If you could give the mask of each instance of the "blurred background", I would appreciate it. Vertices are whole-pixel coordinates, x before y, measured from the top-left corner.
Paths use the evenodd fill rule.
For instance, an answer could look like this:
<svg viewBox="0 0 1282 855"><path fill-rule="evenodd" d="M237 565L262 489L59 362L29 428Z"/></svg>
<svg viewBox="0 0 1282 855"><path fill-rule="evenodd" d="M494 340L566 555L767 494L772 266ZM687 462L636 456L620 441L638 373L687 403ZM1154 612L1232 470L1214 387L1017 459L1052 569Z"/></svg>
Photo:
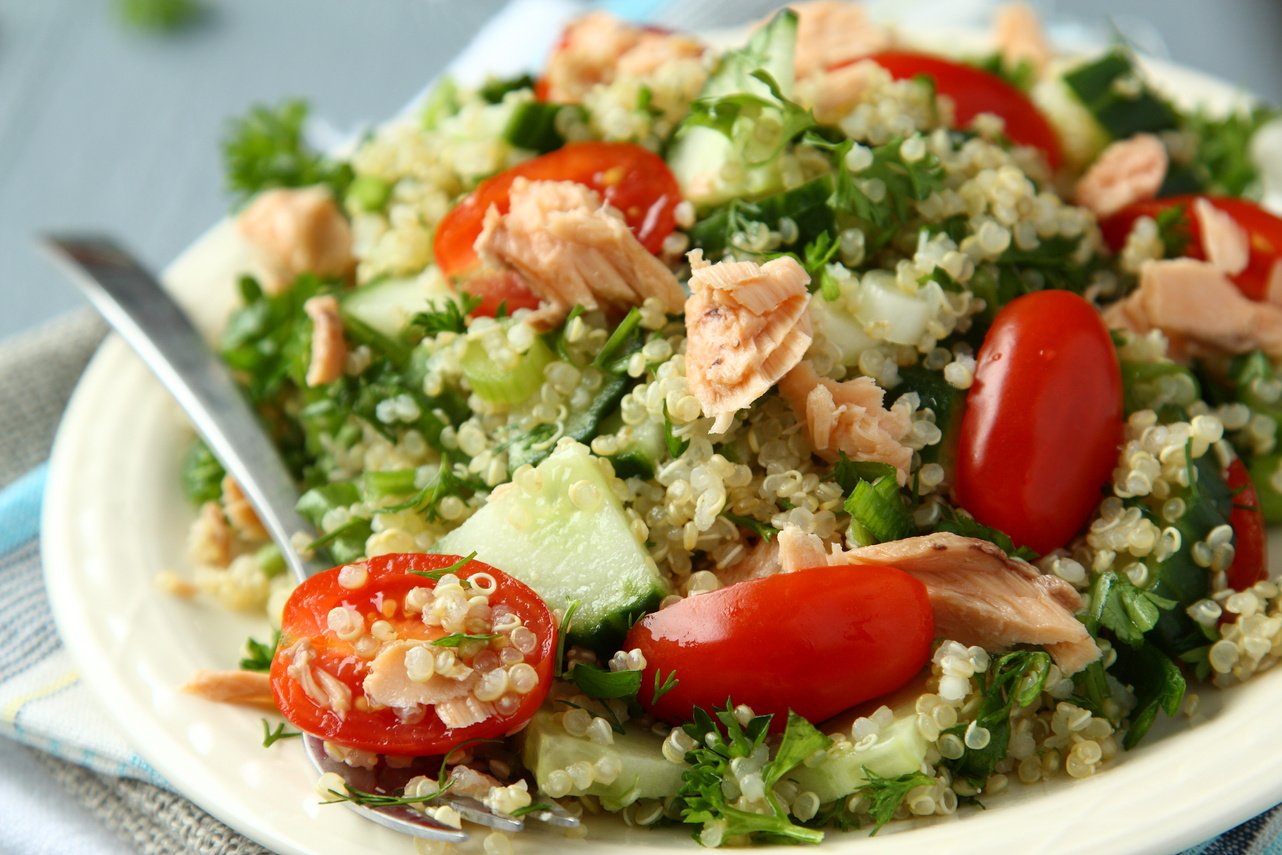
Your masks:
<svg viewBox="0 0 1282 855"><path fill-rule="evenodd" d="M97 228L118 235L156 269L162 267L227 210L218 145L228 118L242 114L252 105L301 96L312 105L312 114L339 131L352 131L395 112L427 84L505 2L491 0L0 0L0 340L80 305L80 299L35 249L31 238L39 229ZM1031 3L1045 14L1052 35L1074 44L1109 41L1116 29L1143 50L1234 82L1275 104L1282 104L1282 3L1277 0L1050 0ZM730 26L756 17L777 3L757 0L625 0L601 4L631 16L646 16L680 29ZM987 0L871 0L875 15L913 25L984 24L996 4ZM192 12L166 27L167 9Z"/></svg>

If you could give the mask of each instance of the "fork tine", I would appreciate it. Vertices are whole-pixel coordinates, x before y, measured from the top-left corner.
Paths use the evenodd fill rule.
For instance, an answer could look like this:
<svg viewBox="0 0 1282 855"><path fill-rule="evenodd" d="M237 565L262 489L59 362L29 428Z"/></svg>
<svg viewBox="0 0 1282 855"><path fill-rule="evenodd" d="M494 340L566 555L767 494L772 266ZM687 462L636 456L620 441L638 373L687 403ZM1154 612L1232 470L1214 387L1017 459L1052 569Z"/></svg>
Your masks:
<svg viewBox="0 0 1282 855"><path fill-rule="evenodd" d="M453 807L465 820L501 831L518 832L524 830L524 823L522 819L498 814L492 811L479 801L466 797L458 796L451 796L447 794L440 799L440 803Z"/></svg>
<svg viewBox="0 0 1282 855"><path fill-rule="evenodd" d="M422 838L461 843L469 839L466 832L440 823L421 813L404 806L386 806L375 808L345 800L344 805L366 819L398 832ZM353 770L329 757L321 740L309 734L304 734L302 739L309 759L318 773L335 772L346 780Z"/></svg>
<svg viewBox="0 0 1282 855"><path fill-rule="evenodd" d="M581 826L580 818L571 814L555 802L550 802L550 809L534 811L524 815L525 819L530 819L559 828L577 828Z"/></svg>

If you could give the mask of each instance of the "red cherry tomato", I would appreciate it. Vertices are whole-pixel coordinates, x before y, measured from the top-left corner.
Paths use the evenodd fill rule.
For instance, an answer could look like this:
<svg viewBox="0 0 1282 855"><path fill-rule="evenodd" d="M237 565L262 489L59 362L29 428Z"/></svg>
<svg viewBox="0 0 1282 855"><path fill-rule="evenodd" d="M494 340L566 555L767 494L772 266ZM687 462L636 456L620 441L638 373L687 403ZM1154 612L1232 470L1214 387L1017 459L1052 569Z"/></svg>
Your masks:
<svg viewBox="0 0 1282 855"><path fill-rule="evenodd" d="M460 283L459 288L480 299L480 303L469 313L474 316L494 317L502 306L508 315L519 309L536 309L540 303L540 298L529 289L517 273L509 271L503 272L485 273L473 276Z"/></svg>
<svg viewBox="0 0 1282 855"><path fill-rule="evenodd" d="M925 588L918 580L893 567L845 566L810 569L748 581L686 599L643 618L630 630L624 649L639 648L647 659L638 700L652 713L671 724L690 720L695 705L710 710L726 703L747 704L758 714L774 713L774 724L783 727L789 708L813 721L821 721L860 702L889 693L912 679L929 659L935 624ZM653 702L656 673L661 683L675 673L676 686Z"/></svg>
<svg viewBox="0 0 1282 855"><path fill-rule="evenodd" d="M402 720L392 708L365 709L363 683L372 661L357 655L354 642L341 639L327 625L331 609L349 605L365 617L366 633L375 619L391 622L398 639L430 640L446 634L438 627L428 628L417 614L405 614L406 595L414 588L435 588L436 582L412 572L445 569L461 559L457 556L422 554L393 554L374 558L357 565L368 573L366 584L352 590L339 585L339 567L312 576L294 591L284 609L280 641L270 672L275 703L289 721L304 731L343 745L377 753L409 756L442 755L466 739L498 737L518 730L541 705L550 686L556 635L555 623L546 605L530 588L501 571L475 560L455 572L464 580L484 571L497 582L489 603L507 605L537 637L537 647L524 660L534 667L540 680L533 692L519 696L519 705L511 714L496 714L472 726L450 729L430 709L418 720ZM315 680L322 669L351 691L352 706L343 716L316 701L288 669L298 651L309 647L313 655L309 665ZM383 609L389 601L396 604L390 615Z"/></svg>
<svg viewBox="0 0 1282 855"><path fill-rule="evenodd" d="M478 262L473 246L482 229L485 212L493 205L503 214L508 210L510 189L514 179L575 181L595 189L605 202L621 211L626 222L646 249L657 254L675 226L674 209L682 198L676 180L661 157L642 147L631 143L584 142L569 144L560 149L522 163L484 181L445 215L437 227L434 243L435 260L446 276L461 276L473 269Z"/></svg>
<svg viewBox="0 0 1282 855"><path fill-rule="evenodd" d="M866 57L884 67L896 80L909 79L924 75L933 79L938 94L947 96L954 102L956 126L964 129L980 113L992 113L1004 119L1006 136L1016 144L1031 146L1042 151L1051 169L1057 169L1063 160L1062 146L1054 128L1027 95L995 74L971 66L928 54L905 51L885 51ZM849 60L833 66L837 68L859 60Z"/></svg>
<svg viewBox="0 0 1282 855"><path fill-rule="evenodd" d="M1250 242L1250 254L1247 267L1237 275L1230 277L1244 295L1253 300L1266 299L1269 280L1275 264L1282 260L1282 219L1248 200L1230 197L1190 194L1136 202L1100 222L1103 237L1115 253L1122 249L1135 221L1142 216L1154 217L1173 206L1183 208L1190 236L1185 255L1199 259L1206 259L1199 222L1192 209L1192 204L1198 199L1204 199L1221 211L1228 214L1247 232Z"/></svg>
<svg viewBox="0 0 1282 855"><path fill-rule="evenodd" d="M1235 557L1227 572L1227 580L1230 587L1239 590L1244 590L1268 577L1265 526L1258 497L1251 478L1241 460L1235 459L1226 470L1225 479L1228 486L1234 493L1233 504L1229 522L1234 532Z"/></svg>
<svg viewBox="0 0 1282 855"><path fill-rule="evenodd" d="M1097 311L1086 300L1068 291L1042 291L1016 298L999 312L981 346L960 432L954 498L980 522L1008 533L1016 543L1043 553L1064 545L1081 529L1100 499L1100 488L1109 480L1122 438L1123 402L1119 363L1108 332Z"/></svg>

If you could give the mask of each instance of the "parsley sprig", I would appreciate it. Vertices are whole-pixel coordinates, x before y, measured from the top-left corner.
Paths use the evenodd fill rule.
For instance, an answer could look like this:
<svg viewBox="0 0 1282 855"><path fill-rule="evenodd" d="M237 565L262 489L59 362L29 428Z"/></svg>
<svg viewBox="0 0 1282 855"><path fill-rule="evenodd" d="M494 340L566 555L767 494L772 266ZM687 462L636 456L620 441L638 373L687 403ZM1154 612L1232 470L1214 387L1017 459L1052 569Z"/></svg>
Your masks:
<svg viewBox="0 0 1282 855"><path fill-rule="evenodd" d="M741 835L752 835L769 841L815 843L822 842L824 832L793 823L773 792L774 785L809 756L828 747L831 741L802 717L790 712L781 742L774 758L761 769L768 813L758 813L734 806L726 800L721 782L732 777L731 764L734 760L751 756L765 741L772 715L757 715L742 726L728 700L725 709L715 711L715 716L698 707L693 710L693 721L682 727L696 745L684 757L689 766L683 773L683 784L676 797L684 822L703 825L704 831L695 838L711 845L718 845Z"/></svg>

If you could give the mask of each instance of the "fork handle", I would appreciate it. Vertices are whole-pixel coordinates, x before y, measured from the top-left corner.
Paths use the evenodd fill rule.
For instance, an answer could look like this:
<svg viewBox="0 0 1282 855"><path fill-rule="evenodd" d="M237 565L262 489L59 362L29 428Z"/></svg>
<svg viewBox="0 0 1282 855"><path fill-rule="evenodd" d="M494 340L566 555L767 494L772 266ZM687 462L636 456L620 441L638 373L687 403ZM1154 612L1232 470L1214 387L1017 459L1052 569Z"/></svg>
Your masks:
<svg viewBox="0 0 1282 855"><path fill-rule="evenodd" d="M236 479L295 576L301 581L323 567L300 556L291 544L292 536L299 531L311 535L314 528L296 512L297 488L268 437L225 366L218 360L180 306L146 269L110 238L90 235L48 235L41 242L108 323L134 349L188 415L196 429L229 473Z"/></svg>

